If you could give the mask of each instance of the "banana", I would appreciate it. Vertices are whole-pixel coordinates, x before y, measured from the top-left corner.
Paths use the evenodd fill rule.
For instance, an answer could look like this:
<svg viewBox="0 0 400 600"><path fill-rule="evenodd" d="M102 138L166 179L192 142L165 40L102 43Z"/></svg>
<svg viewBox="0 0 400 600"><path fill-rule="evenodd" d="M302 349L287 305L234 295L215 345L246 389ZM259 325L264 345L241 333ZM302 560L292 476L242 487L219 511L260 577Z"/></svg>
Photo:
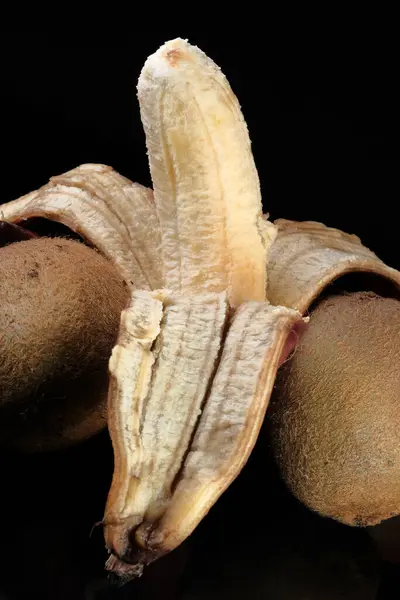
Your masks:
<svg viewBox="0 0 400 600"><path fill-rule="evenodd" d="M287 308L271 306L266 300L266 265L268 253L276 237L276 227L263 216L259 182L246 125L237 100L220 70L204 53L180 39L166 43L146 61L139 78L138 95L154 190L154 199L161 232L162 280L163 313L159 332L152 345L151 372L145 395L138 394L136 380L139 375L134 359L120 358L119 347L126 338L124 323L110 365L112 383L109 396L109 427L116 457L116 466L103 520L106 545L110 553L106 568L125 577L140 575L145 565L180 545L193 530L243 467L257 438L288 336L301 320L299 312ZM135 420L135 432L130 425Z"/></svg>
<svg viewBox="0 0 400 600"><path fill-rule="evenodd" d="M119 338L110 361L109 427L115 455L115 469L103 519L105 540L110 556L105 567L125 578L140 575L145 566L179 546L188 537L243 468L258 437L278 369L293 345L292 340L309 320L303 316L312 300L337 276L352 270L372 271L398 283L398 275L362 245L357 238L315 223L294 224L282 220L272 224L262 212L260 188L247 129L239 104L222 72L203 52L180 39L168 42L146 60L138 81L138 96L154 190L154 201L160 229L162 288L148 294L162 304L152 305L147 300L135 311L140 323L155 323L139 356L136 347L141 346L142 330L136 335L136 317L122 319Z"/></svg>
<svg viewBox="0 0 400 600"><path fill-rule="evenodd" d="M0 219L16 223L36 217L42 217L63 223L99 249L108 258L113 262L130 287L140 289L156 289L162 286L159 249L161 240L159 226L154 203L152 191L139 184L131 182L108 166L93 164L84 164L68 172L50 179L49 183L37 190L2 206L0 210Z"/></svg>
<svg viewBox="0 0 400 600"><path fill-rule="evenodd" d="M0 219L17 224L39 216L62 222L93 245L115 264L131 289L130 305L122 312L119 334L109 362L108 424L115 457L114 471L103 518L105 541L111 554L106 567L126 577L140 574L144 566L182 543L241 470L255 442L269 399L274 378L289 335L301 319L299 312L267 303L267 260L277 235L277 229L262 212L260 186L247 128L237 99L220 69L201 50L178 38L165 44L145 62L138 81L138 100L145 134L154 192L128 180L106 165L85 164L50 179L42 188L3 206Z"/></svg>
<svg viewBox="0 0 400 600"><path fill-rule="evenodd" d="M170 290L190 294L227 291L230 305L236 307L246 300L264 301L266 296L266 266L268 250L277 233L273 224L263 219L259 180L252 153L247 127L237 99L221 70L200 50L180 38L166 43L145 62L137 86L141 117L145 133L156 206L162 233L162 254L164 285Z"/></svg>

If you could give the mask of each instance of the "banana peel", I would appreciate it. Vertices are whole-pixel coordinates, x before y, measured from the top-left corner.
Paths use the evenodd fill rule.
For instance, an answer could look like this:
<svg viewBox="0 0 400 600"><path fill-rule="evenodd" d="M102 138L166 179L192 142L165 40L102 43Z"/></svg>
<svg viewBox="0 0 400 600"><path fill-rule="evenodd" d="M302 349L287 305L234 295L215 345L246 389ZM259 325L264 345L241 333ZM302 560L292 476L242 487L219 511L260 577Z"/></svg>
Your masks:
<svg viewBox="0 0 400 600"><path fill-rule="evenodd" d="M39 189L1 206L0 211L0 220L29 226L29 219L40 217L64 224L112 261L129 287L137 287L141 289L150 289L159 287L161 282L160 253L160 231L152 191L144 186L130 181L108 166L96 164L84 164L59 176L52 177L48 183Z"/></svg>

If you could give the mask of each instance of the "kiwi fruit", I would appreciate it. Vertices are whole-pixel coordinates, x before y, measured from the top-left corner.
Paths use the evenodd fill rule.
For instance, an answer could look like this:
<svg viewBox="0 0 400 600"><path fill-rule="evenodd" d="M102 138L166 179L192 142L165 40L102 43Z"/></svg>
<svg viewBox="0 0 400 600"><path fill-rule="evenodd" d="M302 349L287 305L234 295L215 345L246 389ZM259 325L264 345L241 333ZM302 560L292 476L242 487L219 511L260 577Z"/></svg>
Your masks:
<svg viewBox="0 0 400 600"><path fill-rule="evenodd" d="M106 421L106 400L108 384L108 361L117 336L121 313L128 301L128 289L112 264L95 250L77 240L42 237L13 243L0 249L0 441L4 444L38 451L62 447L89 437L104 428Z"/></svg>
<svg viewBox="0 0 400 600"><path fill-rule="evenodd" d="M268 435L260 435L246 466L192 535L189 557L181 582L181 600L309 600L375 600L380 578L380 560L374 544L365 529L346 527L330 519L325 519L307 509L292 496L283 484L270 451Z"/></svg>
<svg viewBox="0 0 400 600"><path fill-rule="evenodd" d="M338 293L324 298L311 310L309 327L303 332L296 350L279 371L269 413L268 425L273 452L284 481L296 497L309 508L323 516L332 518L348 525L361 526L375 525L400 513L400 302L393 298L379 296L371 292Z"/></svg>

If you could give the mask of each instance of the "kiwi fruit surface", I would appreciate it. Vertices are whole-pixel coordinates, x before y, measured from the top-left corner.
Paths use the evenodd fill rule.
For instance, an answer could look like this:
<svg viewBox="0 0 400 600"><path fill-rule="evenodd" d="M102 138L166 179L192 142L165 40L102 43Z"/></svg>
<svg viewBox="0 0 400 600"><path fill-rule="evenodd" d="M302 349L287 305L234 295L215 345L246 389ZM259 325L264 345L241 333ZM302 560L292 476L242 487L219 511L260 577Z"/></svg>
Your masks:
<svg viewBox="0 0 400 600"><path fill-rule="evenodd" d="M279 371L268 420L274 455L286 484L296 497L312 510L346 524L362 526L373 525L400 513L400 302L392 298L379 296L371 292L340 293L325 298L311 311L309 328L304 332L294 353Z"/></svg>
<svg viewBox="0 0 400 600"><path fill-rule="evenodd" d="M105 426L108 379L108 362L118 331L121 313L128 300L127 288L110 262L95 250L76 240L43 237L14 243L0 249L0 438L4 443L39 450L64 446L94 434Z"/></svg>

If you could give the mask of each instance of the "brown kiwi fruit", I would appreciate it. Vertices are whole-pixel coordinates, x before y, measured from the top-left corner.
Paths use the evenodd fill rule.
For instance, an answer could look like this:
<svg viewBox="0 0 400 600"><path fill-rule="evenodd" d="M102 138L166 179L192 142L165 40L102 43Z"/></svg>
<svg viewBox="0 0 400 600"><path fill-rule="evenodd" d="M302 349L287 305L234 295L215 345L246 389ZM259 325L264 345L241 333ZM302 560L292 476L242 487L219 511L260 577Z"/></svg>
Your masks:
<svg viewBox="0 0 400 600"><path fill-rule="evenodd" d="M106 422L106 401L108 382L108 362L118 331L121 312L128 302L128 290L112 264L95 250L76 240L44 237L10 244L0 249L0 439L3 443L29 450L46 450L63 447L86 438L103 429Z"/></svg>
<svg viewBox="0 0 400 600"><path fill-rule="evenodd" d="M279 371L274 394L269 413L269 422L273 451L284 480L297 498L314 511L349 525L373 525L400 513L400 302L392 298L380 297L370 291L339 294L325 298L312 310L309 327L304 332L294 353Z"/></svg>

